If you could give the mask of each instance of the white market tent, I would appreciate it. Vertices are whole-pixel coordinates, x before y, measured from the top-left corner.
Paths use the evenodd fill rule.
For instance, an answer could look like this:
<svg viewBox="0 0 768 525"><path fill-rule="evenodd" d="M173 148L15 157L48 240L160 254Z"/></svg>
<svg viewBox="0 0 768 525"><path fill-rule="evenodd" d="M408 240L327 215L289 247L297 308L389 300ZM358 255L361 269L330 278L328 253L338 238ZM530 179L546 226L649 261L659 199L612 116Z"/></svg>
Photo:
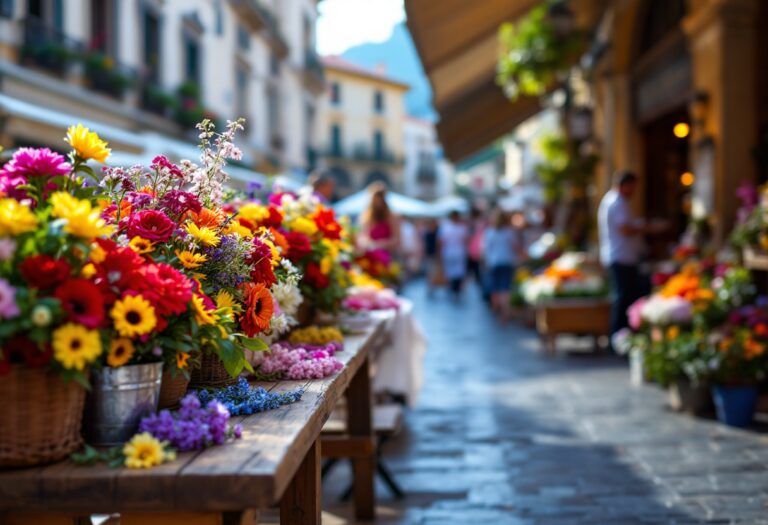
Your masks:
<svg viewBox="0 0 768 525"><path fill-rule="evenodd" d="M410 217L433 217L437 215L436 210L433 204L390 191L386 192L386 199L389 206L392 211L399 215ZM362 190L343 199L334 204L333 207L337 214L341 215L356 216L360 215L368 206L370 199L370 193L366 190Z"/></svg>

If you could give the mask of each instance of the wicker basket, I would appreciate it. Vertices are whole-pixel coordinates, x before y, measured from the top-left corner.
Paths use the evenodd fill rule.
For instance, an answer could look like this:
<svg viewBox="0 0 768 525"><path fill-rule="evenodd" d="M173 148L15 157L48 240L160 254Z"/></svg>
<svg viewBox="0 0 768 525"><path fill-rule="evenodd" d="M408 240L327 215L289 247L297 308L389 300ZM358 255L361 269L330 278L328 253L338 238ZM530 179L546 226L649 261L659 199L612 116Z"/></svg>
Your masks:
<svg viewBox="0 0 768 525"><path fill-rule="evenodd" d="M180 401L186 393L190 380L186 375L179 371L174 374L167 370L165 370L162 375L161 386L158 404L158 409L174 408L178 406Z"/></svg>
<svg viewBox="0 0 768 525"><path fill-rule="evenodd" d="M212 354L204 352L201 357L201 361L200 366L192 371L189 385L189 389L215 388L220 388L235 384L237 382L237 378L230 375L227 371L222 361L216 356Z"/></svg>
<svg viewBox="0 0 768 525"><path fill-rule="evenodd" d="M65 458L82 445L81 428L86 390L75 382L66 383L56 374L40 370L33 370L18 366L13 366L9 375L0 379L0 397L3 401L3 408L0 412L0 467L22 467L54 462Z"/></svg>

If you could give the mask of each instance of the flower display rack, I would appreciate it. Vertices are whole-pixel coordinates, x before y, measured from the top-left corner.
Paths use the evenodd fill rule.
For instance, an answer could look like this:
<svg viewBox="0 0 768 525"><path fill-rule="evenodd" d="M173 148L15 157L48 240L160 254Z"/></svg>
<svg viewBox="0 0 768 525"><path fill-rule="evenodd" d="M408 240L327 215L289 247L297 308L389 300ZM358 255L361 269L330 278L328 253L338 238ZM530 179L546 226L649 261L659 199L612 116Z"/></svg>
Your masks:
<svg viewBox="0 0 768 525"><path fill-rule="evenodd" d="M610 300L603 298L571 298L567 299L555 299L544 302L536 306L536 328L541 338L543 350L552 355L556 352L556 336L565 335L590 336L595 338L596 344L600 337L608 336L610 331Z"/></svg>

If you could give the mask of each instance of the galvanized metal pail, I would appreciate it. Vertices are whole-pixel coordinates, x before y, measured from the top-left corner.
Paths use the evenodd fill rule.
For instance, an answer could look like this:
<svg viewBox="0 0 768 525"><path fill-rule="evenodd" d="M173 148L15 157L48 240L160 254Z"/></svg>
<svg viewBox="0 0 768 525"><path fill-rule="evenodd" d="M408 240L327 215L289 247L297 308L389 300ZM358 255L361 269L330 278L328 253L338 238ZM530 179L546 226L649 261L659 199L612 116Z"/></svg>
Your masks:
<svg viewBox="0 0 768 525"><path fill-rule="evenodd" d="M91 379L92 388L87 398L84 422L84 432L86 440L89 444L110 446L124 443L134 435L141 419L157 410L162 373L162 362L124 366L117 368L106 368L92 372Z"/></svg>

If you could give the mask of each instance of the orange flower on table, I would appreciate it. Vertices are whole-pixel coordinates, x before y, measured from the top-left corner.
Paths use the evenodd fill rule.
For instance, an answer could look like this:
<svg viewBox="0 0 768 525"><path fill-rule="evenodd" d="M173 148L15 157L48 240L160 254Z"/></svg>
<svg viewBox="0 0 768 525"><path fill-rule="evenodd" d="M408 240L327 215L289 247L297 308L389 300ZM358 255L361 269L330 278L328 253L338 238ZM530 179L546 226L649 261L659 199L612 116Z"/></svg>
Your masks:
<svg viewBox="0 0 768 525"><path fill-rule="evenodd" d="M253 337L260 333L269 329L271 319L274 309L273 299L267 288L261 283L247 283L243 286L244 296L244 310L240 317L240 323L245 334L249 337Z"/></svg>
<svg viewBox="0 0 768 525"><path fill-rule="evenodd" d="M757 323L753 328L753 330L754 334L760 337L764 337L768 336L768 326L764 323Z"/></svg>
<svg viewBox="0 0 768 525"><path fill-rule="evenodd" d="M677 297L681 297L687 300L694 300L697 292L700 288L700 279L696 276L681 272L669 279L660 292L661 296L666 298Z"/></svg>
<svg viewBox="0 0 768 525"><path fill-rule="evenodd" d="M285 236L281 232L274 228L269 228L269 232L272 237L274 244L281 249L281 253L285 254L289 251L290 246Z"/></svg>

